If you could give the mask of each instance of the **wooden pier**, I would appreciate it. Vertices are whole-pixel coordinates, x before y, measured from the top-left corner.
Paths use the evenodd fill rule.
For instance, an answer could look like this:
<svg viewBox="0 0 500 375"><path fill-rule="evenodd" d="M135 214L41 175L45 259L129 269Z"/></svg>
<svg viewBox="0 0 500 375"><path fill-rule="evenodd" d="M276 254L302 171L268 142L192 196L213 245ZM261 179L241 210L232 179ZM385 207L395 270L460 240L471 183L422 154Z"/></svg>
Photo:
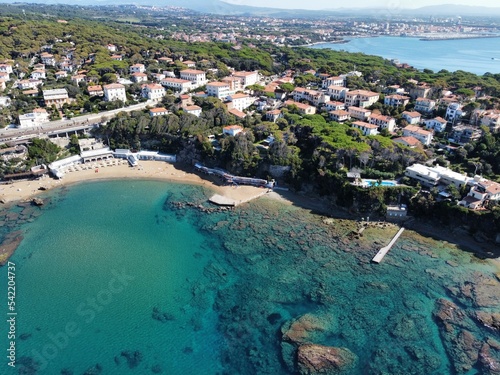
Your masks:
<svg viewBox="0 0 500 375"><path fill-rule="evenodd" d="M372 260L372 262L376 263L380 263L384 257L389 251L396 242L400 236L403 232L405 228L400 228L396 235L393 238L389 244L389 245L382 248L379 251Z"/></svg>

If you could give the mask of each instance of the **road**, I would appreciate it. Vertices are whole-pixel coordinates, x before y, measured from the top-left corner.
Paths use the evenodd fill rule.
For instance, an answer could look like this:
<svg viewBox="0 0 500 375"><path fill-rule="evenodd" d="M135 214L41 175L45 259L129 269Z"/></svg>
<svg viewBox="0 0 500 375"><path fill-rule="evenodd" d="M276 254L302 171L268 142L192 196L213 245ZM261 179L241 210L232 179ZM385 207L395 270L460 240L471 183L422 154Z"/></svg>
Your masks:
<svg viewBox="0 0 500 375"><path fill-rule="evenodd" d="M148 106L153 107L156 103L152 101L148 101L134 105L114 110L81 116L70 119L61 120L48 122L39 127L22 129L0 129L0 144L11 141L25 141L33 138L51 134L65 130L70 131L80 130L84 127L92 125L92 124L101 123L103 118L109 119L121 112L128 112L145 109Z"/></svg>

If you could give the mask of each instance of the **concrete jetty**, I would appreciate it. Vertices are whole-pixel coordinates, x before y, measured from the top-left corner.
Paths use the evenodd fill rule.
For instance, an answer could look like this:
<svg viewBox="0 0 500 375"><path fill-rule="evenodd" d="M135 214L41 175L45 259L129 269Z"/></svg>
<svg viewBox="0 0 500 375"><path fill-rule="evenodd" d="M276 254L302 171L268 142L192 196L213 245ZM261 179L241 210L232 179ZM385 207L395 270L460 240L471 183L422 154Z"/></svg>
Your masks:
<svg viewBox="0 0 500 375"><path fill-rule="evenodd" d="M216 194L209 198L209 202L220 206L235 207L244 203L250 202L250 201L260 197L266 194L270 190L264 189L259 193L255 195L251 195L245 198L240 200L232 199L232 198Z"/></svg>
<svg viewBox="0 0 500 375"><path fill-rule="evenodd" d="M221 206L228 206L232 207L236 206L236 201L232 199L216 194L209 198L209 202Z"/></svg>
<svg viewBox="0 0 500 375"><path fill-rule="evenodd" d="M399 230L388 245L380 249L379 251L372 260L372 262L376 263L380 263L384 257L389 251L396 242L400 236L403 232L405 228L400 228Z"/></svg>

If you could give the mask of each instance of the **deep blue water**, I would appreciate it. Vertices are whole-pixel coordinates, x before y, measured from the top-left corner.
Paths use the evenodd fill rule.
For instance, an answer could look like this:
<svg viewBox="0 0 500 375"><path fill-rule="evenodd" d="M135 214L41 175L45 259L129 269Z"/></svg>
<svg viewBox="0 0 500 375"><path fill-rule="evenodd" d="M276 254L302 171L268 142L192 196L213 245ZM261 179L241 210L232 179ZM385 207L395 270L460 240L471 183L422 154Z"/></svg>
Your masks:
<svg viewBox="0 0 500 375"><path fill-rule="evenodd" d="M288 324L301 317L319 322L323 328L307 337L314 343L347 348L358 358L350 373L384 374L452 374L456 355L449 352L433 317L438 298L452 299L470 314L476 310L474 302L451 297L450 291L475 282L479 276L491 279L495 271L490 265L446 243L427 239L407 230L380 266L369 262L382 243L388 243L396 228L367 228L361 238L351 235L356 223L343 220L328 221L305 210L264 198L231 211L202 212L197 206L205 203L210 193L199 187L147 181L111 181L80 184L64 190L50 192L51 202L34 222L20 224L26 236L11 260L16 264L17 299L17 369L10 369L2 357L0 374L292 374L294 366L293 347L282 338ZM499 337L487 330L464 320L464 326L480 340ZM7 269L0 269L1 306L6 306ZM3 322L0 343L2 351L8 347Z"/></svg>
<svg viewBox="0 0 500 375"><path fill-rule="evenodd" d="M344 44L318 44L310 48L329 48L333 50L344 50L350 52L360 52L370 55L375 55L390 59L397 59L402 63L407 63L419 69L427 68L437 72L443 69L450 71L462 70L481 75L487 72L494 73L500 73L500 38L487 38L433 41L423 41L418 38L408 37L377 37L373 38L355 38Z"/></svg>

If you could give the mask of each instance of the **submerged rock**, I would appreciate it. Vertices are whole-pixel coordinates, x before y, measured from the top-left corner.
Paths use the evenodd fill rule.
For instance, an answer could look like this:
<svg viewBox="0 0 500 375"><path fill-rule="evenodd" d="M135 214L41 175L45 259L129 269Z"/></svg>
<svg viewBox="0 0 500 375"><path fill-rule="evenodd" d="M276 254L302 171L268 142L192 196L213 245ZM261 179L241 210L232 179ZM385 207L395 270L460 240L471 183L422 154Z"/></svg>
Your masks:
<svg viewBox="0 0 500 375"><path fill-rule="evenodd" d="M482 311L478 311L477 313L476 311L476 318L480 323L498 333L500 333L500 313L497 312L493 313L486 312Z"/></svg>
<svg viewBox="0 0 500 375"><path fill-rule="evenodd" d="M479 307L492 307L500 305L500 299L498 293L500 289L500 282L494 278L478 277L478 280L474 280L474 286L473 290L474 300L475 305Z"/></svg>
<svg viewBox="0 0 500 375"><path fill-rule="evenodd" d="M137 367L142 360L143 358L142 353L139 351L134 351L126 350L128 351L123 351L121 352L121 356L125 358L127 361L128 367L131 369Z"/></svg>
<svg viewBox="0 0 500 375"><path fill-rule="evenodd" d="M83 375L97 375L102 373L102 366L99 364L97 364L89 368L85 371Z"/></svg>
<svg viewBox="0 0 500 375"><path fill-rule="evenodd" d="M308 375L321 374L329 375L346 374L355 364L357 357L350 351L348 349L331 347L313 344L303 344L305 345L300 345L297 351L297 365L299 373Z"/></svg>
<svg viewBox="0 0 500 375"><path fill-rule="evenodd" d="M152 314L152 318L161 322L164 323L168 321L170 321L175 320L175 316L173 314L166 312L162 312L158 307L154 307L153 310Z"/></svg>
<svg viewBox="0 0 500 375"><path fill-rule="evenodd" d="M40 198L33 198L31 202L36 206L41 206L45 204L44 200Z"/></svg>
<svg viewBox="0 0 500 375"><path fill-rule="evenodd" d="M331 332L333 318L326 316L322 317L311 314L306 314L293 321L288 322L282 327L283 339L285 341L297 344L315 342L320 341L325 332Z"/></svg>
<svg viewBox="0 0 500 375"><path fill-rule="evenodd" d="M335 321L332 315L327 313L317 314L308 313L303 315L296 319L285 323L282 327L282 340L281 344L282 358L290 372L294 372L298 369L296 360L299 348L304 345L308 345L317 346L321 348L338 349L322 346L317 344L325 341L326 337L332 334L335 330ZM308 349L304 353L304 359L311 353ZM307 374L310 372L302 372L301 373ZM329 374L330 372L323 373ZM322 372L317 372L318 374Z"/></svg>
<svg viewBox="0 0 500 375"><path fill-rule="evenodd" d="M482 367L483 374L488 375L500 375L500 352L496 351L496 356L494 356L489 345L484 343L479 354L479 362Z"/></svg>
<svg viewBox="0 0 500 375"><path fill-rule="evenodd" d="M22 231L14 231L16 232L11 232L4 237L4 241L0 245L0 266L5 264L10 257L15 251L23 239Z"/></svg>
<svg viewBox="0 0 500 375"><path fill-rule="evenodd" d="M434 313L435 318L439 324L441 336L448 355L449 356L457 374L466 374L477 363L480 349L482 345L480 340L475 337L471 331L473 330L473 324L464 312L457 305L447 300L441 299L437 301L437 307Z"/></svg>

